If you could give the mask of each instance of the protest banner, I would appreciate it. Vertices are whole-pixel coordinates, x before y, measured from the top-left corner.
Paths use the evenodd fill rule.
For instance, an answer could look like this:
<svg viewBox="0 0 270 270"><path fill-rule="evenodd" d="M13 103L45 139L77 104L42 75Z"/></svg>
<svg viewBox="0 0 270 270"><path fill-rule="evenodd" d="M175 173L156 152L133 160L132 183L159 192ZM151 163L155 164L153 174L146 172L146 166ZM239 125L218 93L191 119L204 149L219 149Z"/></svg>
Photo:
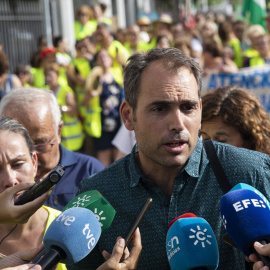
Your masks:
<svg viewBox="0 0 270 270"><path fill-rule="evenodd" d="M260 101L263 107L267 112L270 116L270 65L260 66L240 69L239 72L232 74L226 74L212 73L202 78L202 96L210 90L222 86L234 86L247 89L250 93L256 96Z"/></svg>

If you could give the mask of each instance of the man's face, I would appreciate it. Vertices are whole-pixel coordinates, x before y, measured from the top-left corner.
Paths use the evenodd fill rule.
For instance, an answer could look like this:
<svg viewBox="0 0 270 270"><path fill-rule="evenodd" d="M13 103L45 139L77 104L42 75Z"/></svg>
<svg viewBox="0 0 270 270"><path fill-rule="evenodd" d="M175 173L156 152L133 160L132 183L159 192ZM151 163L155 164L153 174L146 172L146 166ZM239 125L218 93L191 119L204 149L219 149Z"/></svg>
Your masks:
<svg viewBox="0 0 270 270"><path fill-rule="evenodd" d="M25 126L29 133L32 140L33 140L37 150L38 162L38 169L36 177L36 180L42 178L50 171L59 163L60 157L59 145L61 141L60 136L60 129L57 135L56 133L52 117L50 110L46 105L41 103L37 104L28 110L23 106L15 104L10 104L6 110L2 115L8 116L14 118L19 122Z"/></svg>
<svg viewBox="0 0 270 270"><path fill-rule="evenodd" d="M131 128L135 131L139 152L139 156L142 167L154 168L158 168L162 167L166 169L171 168L182 169L196 146L201 119L201 102L198 93L198 86L194 75L186 68L179 69L178 72L173 72L164 68L160 62L156 61L147 68L142 75L140 88L135 115L133 116Z"/></svg>
<svg viewBox="0 0 270 270"><path fill-rule="evenodd" d="M127 34L127 41L132 45L137 45L139 43L140 39L140 30L138 26L133 26L129 28L128 27Z"/></svg>

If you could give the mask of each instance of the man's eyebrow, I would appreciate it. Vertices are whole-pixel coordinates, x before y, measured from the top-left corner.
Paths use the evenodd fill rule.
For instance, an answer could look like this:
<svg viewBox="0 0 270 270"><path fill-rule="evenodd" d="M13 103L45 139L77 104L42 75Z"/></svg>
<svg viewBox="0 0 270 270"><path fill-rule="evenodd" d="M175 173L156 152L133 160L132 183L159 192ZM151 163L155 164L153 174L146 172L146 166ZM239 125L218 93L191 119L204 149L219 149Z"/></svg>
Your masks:
<svg viewBox="0 0 270 270"><path fill-rule="evenodd" d="M150 107L152 105L167 105L175 103L173 100L156 100L158 101L154 101L150 103ZM197 100L189 99L184 99L179 102L183 104L187 103L193 105L195 105L199 103Z"/></svg>

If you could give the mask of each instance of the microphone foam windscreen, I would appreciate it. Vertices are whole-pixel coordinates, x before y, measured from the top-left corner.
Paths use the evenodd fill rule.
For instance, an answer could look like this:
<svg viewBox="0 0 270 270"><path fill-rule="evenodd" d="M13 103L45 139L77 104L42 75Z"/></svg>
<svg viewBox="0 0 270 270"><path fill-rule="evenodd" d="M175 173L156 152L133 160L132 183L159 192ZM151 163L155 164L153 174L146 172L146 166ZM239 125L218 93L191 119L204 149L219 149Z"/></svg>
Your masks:
<svg viewBox="0 0 270 270"><path fill-rule="evenodd" d="M266 197L257 189L254 187L244 183L240 183L238 184L231 189L231 191L242 189L245 189L250 190L258 194L264 201L268 207L269 209L270 207L270 203Z"/></svg>
<svg viewBox="0 0 270 270"><path fill-rule="evenodd" d="M248 257L252 252L252 247L254 242L257 241L264 240L268 242L270 241L270 211L263 199L259 195L254 192L250 190L244 189L240 189L229 192L221 197L221 217L225 228L228 234L237 247Z"/></svg>
<svg viewBox="0 0 270 270"><path fill-rule="evenodd" d="M61 262L66 264L70 264L75 263L81 260L90 253L97 243L99 239L101 232L101 228L99 223L94 214L90 210L83 208L71 208L61 213L51 224L45 234L43 241L46 249L48 250L56 246L61 248L66 254L66 258L62 259Z"/></svg>
<svg viewBox="0 0 270 270"><path fill-rule="evenodd" d="M100 224L102 232L103 233L109 228L115 216L116 211L115 210L112 206L99 191L95 190L91 190L93 191L88 191L78 195L65 206L64 210L71 208L77 207L81 207L86 208L92 211L95 215Z"/></svg>
<svg viewBox="0 0 270 270"><path fill-rule="evenodd" d="M171 269L174 270L181 270L194 269L198 267L203 267L210 270L217 269L219 260L219 255L217 242L213 231L210 225L205 219L197 217L178 218L171 226L167 233L166 241L166 245L167 255Z"/></svg>

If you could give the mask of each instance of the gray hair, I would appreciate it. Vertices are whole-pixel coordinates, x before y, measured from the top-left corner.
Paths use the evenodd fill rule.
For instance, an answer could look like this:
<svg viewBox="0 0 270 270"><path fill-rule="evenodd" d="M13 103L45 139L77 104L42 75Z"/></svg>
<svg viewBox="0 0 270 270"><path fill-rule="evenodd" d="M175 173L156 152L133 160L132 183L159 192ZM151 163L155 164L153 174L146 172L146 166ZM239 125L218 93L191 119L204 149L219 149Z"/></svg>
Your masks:
<svg viewBox="0 0 270 270"><path fill-rule="evenodd" d="M0 130L4 131L8 131L19 134L24 138L28 148L30 155L32 155L33 147L33 142L28 132L24 126L22 125L16 120L9 117L5 117L0 115Z"/></svg>
<svg viewBox="0 0 270 270"><path fill-rule="evenodd" d="M128 63L124 70L124 88L125 98L130 105L134 111L136 110L138 97L140 90L141 79L143 71L154 61L161 61L165 68L168 70L177 72L180 68L184 67L189 69L192 73L197 81L198 87L198 94L201 98L201 91L202 83L201 74L202 72L200 66L191 58L179 50L175 48L164 48L160 49L156 48L144 53L137 53L133 55L128 59Z"/></svg>
<svg viewBox="0 0 270 270"><path fill-rule="evenodd" d="M51 112L56 133L57 135L59 125L61 121L61 112L56 98L54 94L51 90L45 90L32 87L21 87L23 88L18 88L14 89L8 93L8 94L3 97L0 103L0 114L4 114L3 113L9 105L10 103L19 104L27 108L31 109L33 106L37 101L41 101L48 104L49 107Z"/></svg>

